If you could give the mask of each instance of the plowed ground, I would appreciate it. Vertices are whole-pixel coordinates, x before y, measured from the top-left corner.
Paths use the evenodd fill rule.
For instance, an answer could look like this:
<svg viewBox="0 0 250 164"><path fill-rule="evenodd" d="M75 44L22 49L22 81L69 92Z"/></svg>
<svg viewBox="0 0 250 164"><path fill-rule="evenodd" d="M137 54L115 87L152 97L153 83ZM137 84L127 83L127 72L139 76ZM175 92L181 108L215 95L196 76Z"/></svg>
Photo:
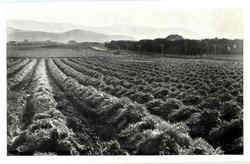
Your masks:
<svg viewBox="0 0 250 164"><path fill-rule="evenodd" d="M103 55L93 52L86 55L71 57L29 57L22 57L8 58L8 74L7 78L8 86L7 118L8 124L8 155L122 155L153 155L186 154L243 154L243 65L241 60L221 60L166 58L134 58L130 56L121 56Z"/></svg>

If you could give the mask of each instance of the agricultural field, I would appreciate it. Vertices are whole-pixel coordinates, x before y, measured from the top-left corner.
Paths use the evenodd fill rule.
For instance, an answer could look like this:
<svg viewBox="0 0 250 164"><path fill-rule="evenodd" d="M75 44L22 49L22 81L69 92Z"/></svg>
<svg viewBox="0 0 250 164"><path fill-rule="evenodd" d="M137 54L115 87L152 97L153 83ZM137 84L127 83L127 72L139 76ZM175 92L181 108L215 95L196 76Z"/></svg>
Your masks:
<svg viewBox="0 0 250 164"><path fill-rule="evenodd" d="M160 57L162 58L142 57L130 55L115 55L93 51L84 51L72 56L66 55L65 51L54 53L50 49L49 55L40 55L38 51L33 57L31 52L22 51L21 55L12 50L7 59L7 140L8 155L203 155L226 154L243 154L243 67L242 58L229 60L201 59L189 59Z"/></svg>

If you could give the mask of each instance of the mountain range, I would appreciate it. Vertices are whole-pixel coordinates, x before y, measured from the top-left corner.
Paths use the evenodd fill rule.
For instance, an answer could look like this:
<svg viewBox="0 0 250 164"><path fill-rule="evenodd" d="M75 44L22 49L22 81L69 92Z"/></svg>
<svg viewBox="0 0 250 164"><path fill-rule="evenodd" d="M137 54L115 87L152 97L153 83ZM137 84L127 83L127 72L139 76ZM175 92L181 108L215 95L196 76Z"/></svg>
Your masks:
<svg viewBox="0 0 250 164"><path fill-rule="evenodd" d="M86 36L89 32L90 37L85 40L94 41L98 41L121 40L134 40L147 39L164 38L169 35L173 34L177 34L190 38L197 38L198 34L188 29L177 27L171 27L171 24L168 28L156 27L152 27L137 25L115 24L108 26L93 27L66 23L43 22L30 20L8 20L7 26L14 28L18 30L22 30L27 34L28 31L34 33L34 31L45 35L44 37L50 34L54 36L51 38L58 38L66 40L68 38L64 36L71 34L73 40L73 32L77 35L82 33L82 36ZM83 42L84 40L80 35L75 37L79 38L77 39L82 39ZM21 33L18 33L19 37L16 39L20 38ZM59 37L58 34L64 35L61 37ZM10 38L14 38L13 34ZM93 39L91 39L92 37L93 35Z"/></svg>
<svg viewBox="0 0 250 164"><path fill-rule="evenodd" d="M67 42L71 40L74 40L80 42L105 42L113 40L134 40L134 38L128 36L120 35L108 35L100 33L78 29L75 29L64 32L56 32L58 33L52 32L36 31L32 31L16 29L11 27L8 27L7 32L7 40L10 41L14 40L17 41L29 40L30 41L44 41L48 40L60 42Z"/></svg>

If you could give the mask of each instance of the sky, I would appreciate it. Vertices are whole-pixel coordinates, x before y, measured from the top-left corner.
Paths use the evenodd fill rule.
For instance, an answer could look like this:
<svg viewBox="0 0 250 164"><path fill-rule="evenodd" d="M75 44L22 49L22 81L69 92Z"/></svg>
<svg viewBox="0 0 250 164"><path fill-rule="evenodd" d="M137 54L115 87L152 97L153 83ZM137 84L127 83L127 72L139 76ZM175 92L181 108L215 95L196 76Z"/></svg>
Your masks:
<svg viewBox="0 0 250 164"><path fill-rule="evenodd" d="M124 4L118 3L94 3L86 2L84 3L76 3L64 4L54 3L50 4L42 3L36 3L12 5L7 5L7 17L8 19L44 21L45 22L51 22L66 23L97 27L109 26L117 24L129 26L147 26L155 28L162 28L183 29L197 33L202 37L212 37L243 38L244 36L244 28L243 9L237 8L169 8L159 3L152 4L148 3L128 3Z"/></svg>

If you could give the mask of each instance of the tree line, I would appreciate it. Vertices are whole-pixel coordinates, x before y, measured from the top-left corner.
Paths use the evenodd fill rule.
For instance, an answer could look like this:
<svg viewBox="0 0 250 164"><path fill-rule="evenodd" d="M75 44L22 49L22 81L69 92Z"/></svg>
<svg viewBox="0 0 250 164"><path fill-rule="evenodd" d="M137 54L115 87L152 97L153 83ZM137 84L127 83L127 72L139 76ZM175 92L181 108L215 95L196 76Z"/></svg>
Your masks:
<svg viewBox="0 0 250 164"><path fill-rule="evenodd" d="M186 39L170 40L163 38L158 38L160 39L149 40L151 39L146 39L138 41L124 41L126 40L113 41L105 43L106 47L112 50L128 50L140 52L149 52L167 54L178 54L191 55L214 54L242 54L243 52L243 40L236 39L232 40L226 39L217 39L219 38L210 39L196 40Z"/></svg>

